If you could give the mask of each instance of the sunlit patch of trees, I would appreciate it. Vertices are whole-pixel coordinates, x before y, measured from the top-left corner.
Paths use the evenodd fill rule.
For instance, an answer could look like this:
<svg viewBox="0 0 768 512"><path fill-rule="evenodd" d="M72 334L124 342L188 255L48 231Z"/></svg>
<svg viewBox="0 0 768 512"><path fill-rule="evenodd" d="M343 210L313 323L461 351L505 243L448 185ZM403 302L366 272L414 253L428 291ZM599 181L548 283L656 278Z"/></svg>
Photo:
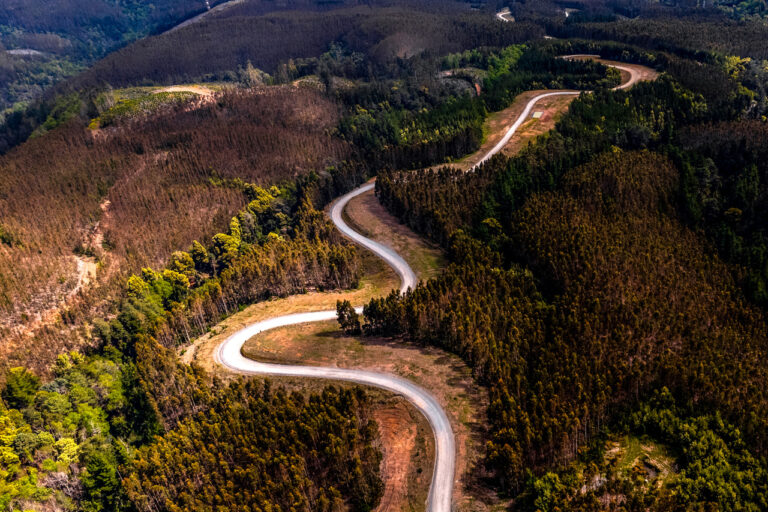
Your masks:
<svg viewBox="0 0 768 512"><path fill-rule="evenodd" d="M226 386L197 367L180 363L175 349L244 305L270 297L318 289L349 288L357 283L359 263L355 248L342 240L323 213L312 208L311 198L335 193L333 180L326 185L315 175L288 186L265 188L237 179L216 178L214 186L237 190L249 201L230 221L227 231L214 235L207 243L193 242L187 251L175 251L161 270L146 268L126 281L124 297L107 320L96 321L92 334L98 345L85 357L76 352L61 356L49 370L53 377L45 382L23 366L6 372L0 411L0 455L5 468L0 481L5 506L35 503L120 511L145 510L203 510L225 505L234 510L251 510L253 506L331 510L371 510L384 490L378 473L381 455L375 445L377 426L369 417L369 401L361 391L329 388L310 396L271 390L268 384L240 380ZM348 176L340 172L341 187Z"/></svg>
<svg viewBox="0 0 768 512"><path fill-rule="evenodd" d="M185 420L176 428L139 451L130 466L130 472L125 478L126 491L138 510L204 511L222 507L235 511L280 509L334 511L348 507L354 511L369 511L382 495L383 486L378 476L381 454L374 447L378 428L370 417L368 399L361 390L338 390L328 387L320 394L304 395L271 390L269 384L239 381L229 386L205 412Z"/></svg>

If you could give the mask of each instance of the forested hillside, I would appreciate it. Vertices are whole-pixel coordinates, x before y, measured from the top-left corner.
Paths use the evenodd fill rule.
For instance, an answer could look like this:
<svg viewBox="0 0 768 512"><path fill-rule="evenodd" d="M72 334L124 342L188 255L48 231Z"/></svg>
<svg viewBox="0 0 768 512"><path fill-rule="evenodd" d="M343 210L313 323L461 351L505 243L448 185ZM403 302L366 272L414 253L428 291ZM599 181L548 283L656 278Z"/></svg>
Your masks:
<svg viewBox="0 0 768 512"><path fill-rule="evenodd" d="M215 5L222 1L195 0L190 2L177 0L163 0L147 3L130 0L111 1L107 0L58 0L53 2L34 0L7 0L0 11L0 123L11 108L20 108L40 97L43 92L58 81L74 74L85 66L109 52L149 33L171 26L188 17L206 10L206 4Z"/></svg>
<svg viewBox="0 0 768 512"><path fill-rule="evenodd" d="M5 360L25 361L39 342L28 339L27 330L39 328L49 309L58 307L66 296L79 291L84 296L77 307L70 306L64 326L76 327L92 308L103 308L130 272L138 272L142 267L163 264L173 251L186 248L194 241L208 238L227 225L229 218L251 200L240 179L269 186L337 165L347 158L350 148L327 133L338 114L336 106L312 91L277 88L263 94L236 90L222 94L215 102L205 100L173 106L161 114L94 131L86 129L81 122L72 122L0 158L0 172L4 177L4 193L1 199L2 267L0 283L2 298ZM83 333L68 332L62 341L60 334L48 339L49 357L35 357L42 367L64 346L74 347L83 342ZM88 286L83 286L82 277L91 264L94 268ZM268 229L280 233L285 224L280 218Z"/></svg>
<svg viewBox="0 0 768 512"><path fill-rule="evenodd" d="M52 6L14 0L0 15L0 37L7 50L36 49L45 55L0 52L0 77L8 87L5 102L30 99L61 78L40 100L7 116L0 143L0 509L17 510L105 511L260 510L371 511L383 495L382 442L373 416L386 394L302 379L276 381L207 371L178 357L203 334L232 336L221 321L255 303L312 292L356 290L373 264L337 230L322 210L334 199L375 175L377 200L398 219L445 250L448 267L409 291L372 299L358 318L349 302L339 304L341 328L380 346L390 338L459 355L488 396L483 418L470 418L448 397L442 405L485 447L471 481L489 496L472 503L473 512L503 506L522 511L765 510L768 506L768 264L765 215L768 192L768 71L762 2L717 3L597 0L477 3L410 0L280 2L245 0L171 32L164 29L205 9L193 2L57 2ZM584 91L567 106L540 106L554 127L511 156L498 155L468 173L449 166L492 141L491 120L518 119L521 93L547 89ZM562 59L577 53L652 67L654 80L614 91L626 74L589 59ZM276 315L305 311L288 300L267 303ZM435 447L422 439L414 449L422 468ZM510 9L509 22L494 16L502 6ZM407 360L388 363L410 373ZM463 445L456 456L471 458Z"/></svg>
<svg viewBox="0 0 768 512"><path fill-rule="evenodd" d="M576 101L551 134L544 135L511 160L498 157L471 173L445 169L424 173L382 173L376 189L383 204L415 229L447 246L454 262L446 274L401 297L397 293L366 305L364 333L394 335L443 347L462 355L490 388L492 404L489 417L493 434L486 456L501 485L519 495L522 508L540 509L543 502L569 509L600 510L601 504L627 502L664 511L701 507L758 509L764 505L767 491L758 475L764 475L766 381L762 364L768 340L764 306L762 221L754 221L749 212L764 194L765 180L757 162L762 151L752 144L761 137L763 123L742 118L765 115L764 104L742 101L752 96L741 72L718 80L735 92L726 99L713 93L700 69L697 81L686 63L668 56L656 61L671 72L654 83L640 85L627 92L599 92ZM686 454L674 476L646 489L623 479L603 462L606 435L616 431L650 433ZM690 454L686 441L674 433L672 421L700 425L702 432L719 420L740 433L717 442L742 455L735 459ZM667 400L649 405L645 416L627 416L659 392ZM533 479L529 474L560 467L561 471ZM713 121L741 117L722 126ZM585 459L594 469L581 474ZM590 473L603 484L589 483ZM695 89L687 90L674 76ZM694 483L702 477L708 486Z"/></svg>
<svg viewBox="0 0 768 512"><path fill-rule="evenodd" d="M410 4L403 5L341 8L320 13L295 11L263 15L259 9L249 9L249 3L229 9L182 30L144 40L109 56L73 82L74 86L80 87L105 81L116 86L152 80L162 83L187 80L208 76L221 77L250 61L256 67L274 75L280 63L286 63L290 69L296 59L320 56L334 42L340 42L347 50L368 54L369 62L359 72L370 77L371 68L390 64L394 57L409 57L427 51L439 54L487 45L499 46L518 42L543 35L541 28L527 24L500 26L484 13L470 11L466 3L454 2L427 2ZM209 41L218 41L213 46Z"/></svg>

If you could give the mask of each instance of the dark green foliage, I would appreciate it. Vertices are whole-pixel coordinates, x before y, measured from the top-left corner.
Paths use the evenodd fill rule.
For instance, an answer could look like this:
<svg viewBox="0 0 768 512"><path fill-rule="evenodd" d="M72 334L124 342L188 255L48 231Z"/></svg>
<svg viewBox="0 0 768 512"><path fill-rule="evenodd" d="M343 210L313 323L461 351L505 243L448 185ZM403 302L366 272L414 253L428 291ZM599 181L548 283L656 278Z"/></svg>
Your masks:
<svg viewBox="0 0 768 512"><path fill-rule="evenodd" d="M349 301L345 300L346 301L337 301L337 306L336 306L339 325L344 332L349 335L359 335L361 332L361 324L359 315Z"/></svg>
<svg viewBox="0 0 768 512"><path fill-rule="evenodd" d="M464 156L478 149L483 137L482 127L488 112L500 110L508 106L519 93L532 88L578 88L591 89L617 85L617 76L600 64L589 61L571 61L558 58L552 53L517 45L494 51L487 51L474 57L457 55L446 58L447 63L473 58L476 64L487 68L488 76L482 83L483 92L479 97L472 93L456 93L439 81L430 83L428 87L410 77L404 86L398 82L392 83L395 93L380 86L361 87L341 95L342 100L352 107L339 126L340 135L364 151L367 158L376 161L380 167L392 169L421 168Z"/></svg>
<svg viewBox="0 0 768 512"><path fill-rule="evenodd" d="M739 510L752 511L763 510L768 504L768 465L765 459L757 458L738 428L724 420L718 412L696 415L677 405L667 389L663 389L629 416L628 426L633 431L651 436L677 449L680 470L659 498L655 509L663 511L703 509L707 507L723 510Z"/></svg>
<svg viewBox="0 0 768 512"><path fill-rule="evenodd" d="M766 230L765 213L768 208L768 155L766 149L768 126L765 122L741 121L693 127L681 134L683 152L678 153L679 165L686 178L684 192L685 206L693 224L706 230L724 258L743 267L745 272L741 278L749 296L763 306L768 305L768 234Z"/></svg>
<svg viewBox="0 0 768 512"><path fill-rule="evenodd" d="M666 388L661 388L613 427L627 433L642 451L633 459L622 451L615 439L627 441L630 437L611 435L597 438L579 456L574 463L565 468L539 476L530 474L515 506L524 511L546 510L603 511L605 502L611 504L611 509L635 511L650 510L665 512L688 510L719 510L758 511L766 507L768 496L768 465L765 460L755 456L737 428L725 421L717 412L699 414L679 405ZM673 451L666 454L662 447L674 447ZM613 445L613 454L607 453L606 447ZM651 448L654 453L642 453Z"/></svg>
<svg viewBox="0 0 768 512"><path fill-rule="evenodd" d="M414 229L446 246L453 231L471 224L477 233L484 236L492 234L493 228L485 220L493 217L505 222L533 192L555 189L566 170L586 161L596 153L618 146L631 149L660 146L669 142L677 127L704 119L707 113L706 105L701 97L683 89L671 79L663 78L655 82L641 84L629 91L599 91L590 95L584 95L574 102L553 133L544 135L512 159L494 158L476 171L466 174L459 171L439 170L414 176L406 173L383 173L377 182L377 194L384 205Z"/></svg>
<svg viewBox="0 0 768 512"><path fill-rule="evenodd" d="M403 335L420 342L436 344L462 355L472 365L477 376L490 386L488 465L497 472L502 484L511 488L521 484L525 467L542 468L562 463L574 457L579 447L652 389L664 384L702 410L713 407L743 428L758 454L765 447L764 422L768 401L760 353L767 337L766 327L758 311L734 298L735 286L726 267L707 253L706 244L676 221L677 171L666 159L648 152L615 152L564 174L556 193L535 193L523 202L523 208L489 230L491 245L502 249L507 260L517 261L533 271L499 268L476 243L463 242L464 235L456 234L453 252L466 251L444 274L400 298L397 293L366 305L364 332Z"/></svg>
<svg viewBox="0 0 768 512"><path fill-rule="evenodd" d="M124 376L131 366L128 362L119 364L101 357L86 357L74 352L61 355L53 369L54 378L41 386L38 378L25 377L25 403L14 402L13 409L0 411L0 428L3 432L3 440L0 445L3 461L3 495L0 500L4 507L14 508L34 501L51 507L76 501L81 510L92 511L102 510L129 511L134 510L123 491L117 467L126 461L123 443L134 441L126 422L131 406L127 397ZM18 381L11 375L9 383ZM119 442L114 436L122 436Z"/></svg>
<svg viewBox="0 0 768 512"><path fill-rule="evenodd" d="M34 397L40 383L40 379L26 368L20 367L9 369L5 381L5 386L2 392L2 398L9 407L20 409L26 407Z"/></svg>
<svg viewBox="0 0 768 512"><path fill-rule="evenodd" d="M209 510L224 507L231 511L278 508L284 509L330 511L339 509L346 497L353 511L369 511L376 503L384 490L377 473L381 456L373 446L378 428L368 416L368 400L362 391L326 389L319 395L304 396L271 391L268 384L238 381L226 389L205 413L191 417L151 445L139 451L126 478L126 489L140 510L158 510L181 511Z"/></svg>

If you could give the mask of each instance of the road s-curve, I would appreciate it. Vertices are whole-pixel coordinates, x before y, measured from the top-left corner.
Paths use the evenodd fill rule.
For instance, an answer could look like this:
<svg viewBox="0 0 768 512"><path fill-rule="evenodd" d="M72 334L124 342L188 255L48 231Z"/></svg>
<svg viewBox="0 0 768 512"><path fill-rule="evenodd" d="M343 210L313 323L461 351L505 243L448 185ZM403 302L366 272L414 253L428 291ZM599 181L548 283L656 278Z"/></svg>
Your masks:
<svg viewBox="0 0 768 512"><path fill-rule="evenodd" d="M435 459L432 479L427 502L427 512L450 512L454 480L456 451L454 437L450 422L445 412L435 399L426 391L408 380L389 374L361 370L324 367L262 363L245 357L242 353L242 348L246 341L259 333L275 328L305 323L331 320L336 318L336 310L329 310L280 316L252 324L234 333L221 343L215 353L216 362L233 371L246 374L319 378L338 380L373 386L401 395L411 402L428 420L435 438ZM343 219L342 212L351 199L372 189L374 184L368 183L339 198L333 205L330 212L332 220L339 230L355 242L369 249L391 266L401 278L401 292L416 286L417 280L415 273L403 258L390 248L355 232ZM359 313L363 308L355 308Z"/></svg>
<svg viewBox="0 0 768 512"><path fill-rule="evenodd" d="M496 13L496 19L497 19L504 22L513 22L515 21L514 17L511 16L510 8L506 8Z"/></svg>
<svg viewBox="0 0 768 512"><path fill-rule="evenodd" d="M242 353L242 347L250 338L270 329L299 324L332 320L336 318L336 310L329 310L280 316L254 323L234 333L221 343L215 353L216 362L233 371L247 374L319 378L344 381L373 386L393 392L406 398L427 418L435 438L435 458L433 475L427 502L427 512L450 512L454 480L456 447L451 426L444 410L428 392L408 380L389 374L369 371L331 367L321 367L264 363L247 358ZM352 229L343 219L343 210L351 199L373 189L375 184L368 183L341 197L331 207L330 216L337 228L346 236L358 244L370 250L392 267L401 279L401 292L417 285L416 275L406 261L396 252L390 248L366 237ZM501 150L525 121L538 101L554 96L578 95L585 91L554 91L540 94L531 99L516 121L507 131L501 141L488 152L473 168L483 163ZM634 85L639 79L633 69L612 64L608 65L630 72L631 79L615 89L622 89ZM579 55L564 58L587 57L597 57ZM356 311L361 312L362 308L358 307Z"/></svg>
<svg viewBox="0 0 768 512"><path fill-rule="evenodd" d="M582 91L573 90L569 91L557 91L542 93L532 98L526 105L523 111L513 124L506 131L502 139L479 160L471 169L477 168L499 152L506 146L522 124L528 119L534 106L540 101L547 98L557 96L577 96L583 93L589 94L591 91ZM629 80L613 88L613 90L622 90L633 86L641 80L640 74L635 69L628 67L610 63L604 63L604 65L624 71L628 72L630 76ZM572 55L562 56L563 59L586 58L598 59L601 56L595 55L578 54L580 55Z"/></svg>
<svg viewBox="0 0 768 512"><path fill-rule="evenodd" d="M415 288L417 282L417 278L413 270L408 264L399 254L389 247L363 236L352 229L343 219L343 210L351 199L373 189L375 185L372 183L368 183L352 191L338 199L332 206L330 211L331 219L338 229L345 235L360 245L370 250L386 262L389 266L393 268L400 278L401 282L401 292L405 292L410 288Z"/></svg>

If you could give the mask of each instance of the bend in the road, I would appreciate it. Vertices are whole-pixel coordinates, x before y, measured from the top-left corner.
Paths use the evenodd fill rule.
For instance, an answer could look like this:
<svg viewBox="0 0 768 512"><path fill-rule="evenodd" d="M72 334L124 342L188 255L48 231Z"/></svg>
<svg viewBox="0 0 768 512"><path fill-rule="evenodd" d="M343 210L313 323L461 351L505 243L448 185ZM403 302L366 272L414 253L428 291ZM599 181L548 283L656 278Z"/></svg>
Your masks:
<svg viewBox="0 0 768 512"><path fill-rule="evenodd" d="M555 96L577 96L583 93L589 94L592 91L581 91L574 90L570 91L556 91L543 93L534 97L527 103L525 108L518 118L507 131L502 139L477 162L470 170L477 168L502 150L507 144L520 127L528 118L534 106L541 100ZM611 67L628 72L630 76L629 80L612 89L614 90L620 90L628 88L636 84L640 79L639 73L632 68L610 63L605 63L606 66ZM563 59L584 58L601 58L597 55L593 55L579 54L562 56Z"/></svg>
<svg viewBox="0 0 768 512"><path fill-rule="evenodd" d="M285 326L336 319L335 310L280 316L252 324L234 333L219 346L215 354L216 362L233 371L247 374L319 378L345 381L378 387L401 395L410 401L428 420L435 438L435 457L433 474L426 509L430 512L450 512L455 468L455 441L450 421L441 406L428 392L408 380L388 374L361 370L262 363L245 357L242 353L242 347L252 337L267 330ZM402 292L416 286L417 280L414 272L404 259L389 247L361 235L348 226L342 217L343 210L351 199L372 189L374 185L370 183L356 189L337 200L331 208L331 218L340 231L357 243L369 249L388 263L400 275Z"/></svg>
<svg viewBox="0 0 768 512"><path fill-rule="evenodd" d="M355 231L343 220L343 210L351 199L373 189L375 185L372 183L368 183L352 191L338 199L332 206L330 212L331 219L338 229L346 236L358 244L370 250L385 261L398 275L401 281L401 292L405 292L410 288L415 288L418 281L414 272L407 262L395 251L389 247L366 237Z"/></svg>
<svg viewBox="0 0 768 512"><path fill-rule="evenodd" d="M331 320L336 318L336 311L331 310L280 316L252 324L234 333L221 344L215 354L217 362L233 371L248 374L305 377L339 380L372 386L391 391L407 398L429 421L435 437L435 464L427 505L428 512L450 512L455 468L455 442L450 423L443 409L429 393L407 380L393 375L361 370L262 363L245 357L242 353L242 348L246 341L264 331L280 327L305 323ZM331 219L341 232L355 242L372 251L394 269L401 278L401 292L416 286L417 280L414 272L405 260L391 248L370 239L353 230L343 219L344 208L352 198L371 190L375 186L371 182L343 196L334 203L330 210ZM528 117L535 104L542 99L553 96L576 95L590 91L555 91L540 94L529 101L524 110L499 143L486 154L474 168L483 163L501 150ZM639 79L631 68L608 64L631 73L631 79L615 89L621 89L633 85Z"/></svg>
<svg viewBox="0 0 768 512"><path fill-rule="evenodd" d="M498 153L504 148L518 129L528 118L533 108L537 102L546 98L556 96L572 96L581 94L581 91L558 91L540 94L536 96L529 101L523 111L518 118L507 131L502 139L477 162L473 167L473 169L481 165Z"/></svg>

